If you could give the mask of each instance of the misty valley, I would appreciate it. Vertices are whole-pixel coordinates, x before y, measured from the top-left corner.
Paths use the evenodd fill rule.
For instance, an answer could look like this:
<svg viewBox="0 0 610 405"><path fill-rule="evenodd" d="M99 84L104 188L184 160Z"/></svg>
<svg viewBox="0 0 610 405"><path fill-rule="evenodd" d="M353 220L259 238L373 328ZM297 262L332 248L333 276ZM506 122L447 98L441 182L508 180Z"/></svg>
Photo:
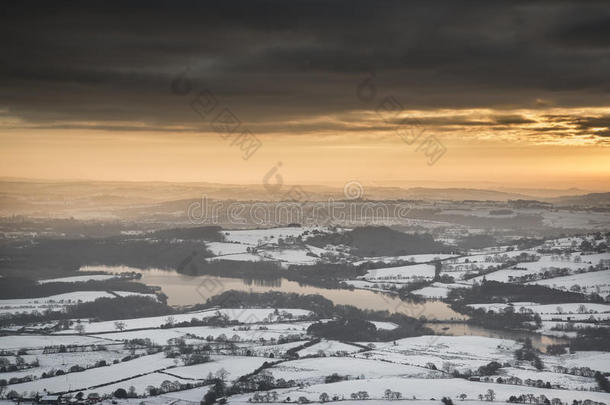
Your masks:
<svg viewBox="0 0 610 405"><path fill-rule="evenodd" d="M610 255L607 211L582 207L553 207L532 201L511 202L438 200L409 202L410 210L406 217L376 218L365 215L332 224L322 215L316 225L303 225L286 218L284 224L196 225L157 214L152 222L133 210L127 220L6 218L3 223L0 295L2 364L0 382L4 396L23 399L50 396L94 402L108 398L159 403L178 401L225 402L314 402L363 400L367 399L425 401L438 397L479 401L530 402L529 394L538 402L606 401L607 374L610 370Z"/></svg>

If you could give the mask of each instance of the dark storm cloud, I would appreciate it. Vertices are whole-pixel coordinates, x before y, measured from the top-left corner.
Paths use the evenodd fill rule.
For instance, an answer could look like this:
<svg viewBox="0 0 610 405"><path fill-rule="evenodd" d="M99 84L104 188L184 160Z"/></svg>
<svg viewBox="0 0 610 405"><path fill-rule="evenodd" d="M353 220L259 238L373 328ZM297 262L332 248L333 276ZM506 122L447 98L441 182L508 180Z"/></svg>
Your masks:
<svg viewBox="0 0 610 405"><path fill-rule="evenodd" d="M168 91L173 78L186 70L196 89L209 88L223 104L227 105L244 121L264 126L274 122L376 107L362 103L356 96L356 86L368 74L373 74L378 93L397 96L405 108L518 107L537 108L537 99L551 100L558 106L607 105L609 93L610 49L608 30L610 11L605 2L471 2L335 1L308 1L178 2L131 2L114 6L99 2L41 4L17 2L3 6L0 24L2 53L0 57L0 108L7 109L9 114L39 125L63 125L70 121L139 121L149 126L182 125L198 128L197 116L187 107L187 100ZM523 124L522 117L505 117L496 124ZM125 128L109 123L108 128Z"/></svg>

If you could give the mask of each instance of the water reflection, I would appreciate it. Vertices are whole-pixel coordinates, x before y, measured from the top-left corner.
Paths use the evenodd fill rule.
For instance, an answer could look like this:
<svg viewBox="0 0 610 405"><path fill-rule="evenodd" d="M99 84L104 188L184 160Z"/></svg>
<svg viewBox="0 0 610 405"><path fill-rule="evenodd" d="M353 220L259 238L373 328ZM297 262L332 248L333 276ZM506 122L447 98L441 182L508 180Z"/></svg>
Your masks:
<svg viewBox="0 0 610 405"><path fill-rule="evenodd" d="M318 294L340 305L351 305L361 309L380 310L403 313L416 318L423 316L429 320L440 321L425 324L437 334L460 336L469 335L516 340L523 340L527 337L531 338L533 346L543 351L549 344L567 344L568 340L545 336L525 331L521 332L516 331L494 330L458 322L467 318L454 311L445 303L441 301L406 302L394 296L367 290L328 289L304 285L282 278L266 280L232 278L209 276L192 276L180 274L176 272L158 269L141 269L124 266L85 266L80 271L104 271L114 273L136 272L142 274L140 281L148 285L161 287L163 292L167 295L169 304L179 306L203 303L208 299L225 291L232 290L256 292L277 291L304 294Z"/></svg>
<svg viewBox="0 0 610 405"><path fill-rule="evenodd" d="M526 338L530 338L534 347L542 351L546 351L546 346L554 344L569 344L568 340L560 338L541 335L525 331L495 330L473 325L462 323L446 323L440 322L438 323L427 323L426 326L433 330L438 334L457 336L480 336L503 339L509 339L518 341L522 341Z"/></svg>
<svg viewBox="0 0 610 405"><path fill-rule="evenodd" d="M80 271L105 271L115 273L136 272L142 274L141 282L153 286L159 286L168 297L168 304L180 306L203 303L209 298L229 290L260 292L275 290L283 292L305 294L318 294L330 300L335 304L344 305L351 305L362 309L379 310L402 313L415 318L423 317L433 320L451 320L464 319L466 317L454 311L446 304L440 301L406 302L401 300L396 296L365 290L329 289L309 286L285 279L260 280L207 276L192 276L180 274L176 272L157 269L148 269L144 270L125 266L85 266Z"/></svg>
<svg viewBox="0 0 610 405"><path fill-rule="evenodd" d="M266 280L256 279L242 279L243 283L248 286L253 286L251 285L262 287L274 287L278 288L282 286L282 281L281 277L276 279L270 279Z"/></svg>

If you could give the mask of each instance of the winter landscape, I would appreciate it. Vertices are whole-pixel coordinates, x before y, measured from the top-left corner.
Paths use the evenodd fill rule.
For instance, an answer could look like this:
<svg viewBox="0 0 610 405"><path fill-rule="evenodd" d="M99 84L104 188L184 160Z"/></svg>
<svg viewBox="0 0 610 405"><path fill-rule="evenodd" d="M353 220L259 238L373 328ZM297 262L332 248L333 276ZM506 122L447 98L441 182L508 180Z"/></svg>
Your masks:
<svg viewBox="0 0 610 405"><path fill-rule="evenodd" d="M290 0L6 1L0 8L0 405L510 405L610 405L610 9L608 1Z"/></svg>
<svg viewBox="0 0 610 405"><path fill-rule="evenodd" d="M59 220L5 219L3 247L1 373L2 396L19 401L117 402L138 404L351 402L357 401L425 403L440 401L535 403L609 403L607 375L610 371L610 255L608 250L610 214L583 207L540 206L516 208L524 202L444 201L435 201L438 221L419 218L430 201L412 201L408 216L379 219L361 218L351 223L304 226L296 223L280 226L183 226L124 221L114 236L83 236L81 232L98 233L100 224ZM577 229L548 220L558 214L581 221ZM528 226L510 226L524 216L532 217ZM45 234L31 236L33 229L45 227ZM501 215L484 215L502 209Z"/></svg>

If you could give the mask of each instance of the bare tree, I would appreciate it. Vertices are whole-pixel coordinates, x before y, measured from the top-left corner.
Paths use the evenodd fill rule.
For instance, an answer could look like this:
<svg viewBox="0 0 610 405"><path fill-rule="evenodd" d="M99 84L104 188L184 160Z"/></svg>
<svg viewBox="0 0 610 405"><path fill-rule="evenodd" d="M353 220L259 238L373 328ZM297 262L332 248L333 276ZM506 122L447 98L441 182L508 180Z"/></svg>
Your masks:
<svg viewBox="0 0 610 405"><path fill-rule="evenodd" d="M78 323L75 327L75 331L79 334L83 334L85 331L85 327L82 323Z"/></svg>

